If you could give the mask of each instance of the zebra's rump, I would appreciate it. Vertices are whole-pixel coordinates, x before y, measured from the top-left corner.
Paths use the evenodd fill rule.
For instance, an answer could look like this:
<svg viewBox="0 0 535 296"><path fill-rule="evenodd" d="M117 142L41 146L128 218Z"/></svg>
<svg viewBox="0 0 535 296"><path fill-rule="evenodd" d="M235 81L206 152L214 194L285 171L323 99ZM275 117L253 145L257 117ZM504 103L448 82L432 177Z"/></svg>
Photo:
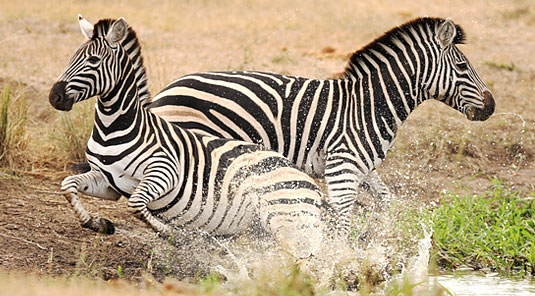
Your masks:
<svg viewBox="0 0 535 296"><path fill-rule="evenodd" d="M307 217L315 222L319 220L323 198L319 188L310 177L294 167L291 162L277 153L263 150L257 145L237 141L204 137L203 141L207 148L211 159L210 165L205 166L203 180L203 195L202 202L195 202L188 209L175 216L171 215L164 215L170 223L191 228L199 228L212 233L220 235L232 234L242 231L252 225L254 219L258 219L263 227L267 230L272 230L272 225L280 225L280 221L295 221Z"/></svg>

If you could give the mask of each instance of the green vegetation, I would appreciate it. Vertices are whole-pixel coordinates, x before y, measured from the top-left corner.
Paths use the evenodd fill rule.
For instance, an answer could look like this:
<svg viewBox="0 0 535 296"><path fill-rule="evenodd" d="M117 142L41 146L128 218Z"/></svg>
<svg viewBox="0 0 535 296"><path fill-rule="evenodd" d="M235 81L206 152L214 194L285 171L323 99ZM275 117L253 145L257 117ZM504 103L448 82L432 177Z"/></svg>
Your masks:
<svg viewBox="0 0 535 296"><path fill-rule="evenodd" d="M200 292L201 291L204 293L215 292L221 290L221 281L218 275L216 274L209 274L209 275L203 278L201 278L198 282Z"/></svg>
<svg viewBox="0 0 535 296"><path fill-rule="evenodd" d="M301 295L306 296L317 295L313 284L313 280L307 275L299 271L298 267L293 266L289 275L281 274L277 276L281 277L275 282L263 281L256 283L255 288L243 295L278 295L299 296Z"/></svg>
<svg viewBox="0 0 535 296"><path fill-rule="evenodd" d="M303 296L322 295L318 291L314 284L314 280L307 274L301 271L295 264L287 268L268 270L263 271L267 273L261 275L253 280L245 279L234 281L229 285L224 285L219 275L211 274L199 280L197 288L203 295L207 294L225 294L229 292L235 295L242 295L255 296L266 295Z"/></svg>
<svg viewBox="0 0 535 296"><path fill-rule="evenodd" d="M447 195L442 205L433 212L434 232L433 236L439 264L447 268L454 268L465 266L478 270L485 268L495 270L503 275L520 274L535 275L535 220L533 215L535 211L535 195L532 193L528 196L504 188L500 181L493 180L494 190L485 195L461 196L454 194Z"/></svg>
<svg viewBox="0 0 535 296"><path fill-rule="evenodd" d="M122 278L123 276L123 270L121 265L118 265L117 272L118 278Z"/></svg>
<svg viewBox="0 0 535 296"><path fill-rule="evenodd" d="M14 93L10 87L5 86L0 95L0 166L12 167L17 160L18 156L24 151L26 144L25 130L27 119L27 106L26 101L23 97L20 92Z"/></svg>

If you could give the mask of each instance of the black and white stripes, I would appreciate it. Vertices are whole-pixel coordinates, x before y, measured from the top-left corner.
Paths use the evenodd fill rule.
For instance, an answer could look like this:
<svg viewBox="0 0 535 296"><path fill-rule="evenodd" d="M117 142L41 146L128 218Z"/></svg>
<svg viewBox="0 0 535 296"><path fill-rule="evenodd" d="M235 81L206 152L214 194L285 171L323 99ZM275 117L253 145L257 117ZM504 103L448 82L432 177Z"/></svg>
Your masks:
<svg viewBox="0 0 535 296"><path fill-rule="evenodd" d="M144 98L140 98L140 79L147 80L139 74L142 67L138 40L126 42L138 46L130 52L123 44L133 32L122 18L116 21L102 20L93 27L81 24L82 32L91 39L75 52L67 69L50 93L50 103L58 110L70 110L75 103L97 95L94 129L87 148L87 157L92 170L88 173L67 177L62 184L62 191L80 218L83 226L100 232L111 233L115 229L109 220L92 217L82 206L78 197L79 192L115 201L122 195L128 198L129 208L157 231L166 233L174 226L199 228L215 234L232 234L250 226L256 220L289 248L295 256L306 257L312 253L322 238L322 225L320 218L323 209L328 207L312 178L295 168L291 162L279 154L252 143L198 135L170 123L144 108ZM132 51L138 55L132 61Z"/></svg>
<svg viewBox="0 0 535 296"><path fill-rule="evenodd" d="M341 223L348 225L348 215L356 198L357 188L363 182L367 182L371 191L385 199L391 194L375 172L393 143L397 130L412 111L425 100L432 98L441 101L463 113L471 120L486 120L494 111L493 97L470 63L456 46L465 39L463 30L451 21L437 18L420 18L393 29L352 55L343 78L334 80L319 80L260 72L243 71L198 73L185 76L173 82L154 98L149 107L151 111L165 118L169 121L203 134L255 142L280 153L311 175L324 176L328 185L329 201L345 218Z"/></svg>

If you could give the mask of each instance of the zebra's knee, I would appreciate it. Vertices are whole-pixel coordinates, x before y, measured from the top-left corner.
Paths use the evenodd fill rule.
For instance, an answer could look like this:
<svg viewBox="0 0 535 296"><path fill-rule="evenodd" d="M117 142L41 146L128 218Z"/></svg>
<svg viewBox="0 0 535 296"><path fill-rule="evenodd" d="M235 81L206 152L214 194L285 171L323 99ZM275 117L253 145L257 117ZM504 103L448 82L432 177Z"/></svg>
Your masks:
<svg viewBox="0 0 535 296"><path fill-rule="evenodd" d="M76 176L69 176L64 179L61 184L61 189L62 193L66 194L69 193L76 194L78 191L78 184Z"/></svg>

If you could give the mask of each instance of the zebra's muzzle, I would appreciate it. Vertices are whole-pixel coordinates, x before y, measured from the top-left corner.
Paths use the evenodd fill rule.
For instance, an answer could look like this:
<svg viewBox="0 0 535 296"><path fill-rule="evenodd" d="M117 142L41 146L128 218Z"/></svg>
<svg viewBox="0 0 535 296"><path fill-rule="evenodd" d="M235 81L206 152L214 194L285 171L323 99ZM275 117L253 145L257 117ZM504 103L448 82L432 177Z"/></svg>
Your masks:
<svg viewBox="0 0 535 296"><path fill-rule="evenodd" d="M474 121L484 121L488 119L494 112L495 108L495 102L492 95L489 91L484 91L483 94L483 101L484 107L480 109L472 107L467 115L468 119Z"/></svg>
<svg viewBox="0 0 535 296"><path fill-rule="evenodd" d="M65 90L68 82L63 81L59 81L54 84L49 95L49 102L55 109L63 111L71 111L73 104L73 99L68 97Z"/></svg>

